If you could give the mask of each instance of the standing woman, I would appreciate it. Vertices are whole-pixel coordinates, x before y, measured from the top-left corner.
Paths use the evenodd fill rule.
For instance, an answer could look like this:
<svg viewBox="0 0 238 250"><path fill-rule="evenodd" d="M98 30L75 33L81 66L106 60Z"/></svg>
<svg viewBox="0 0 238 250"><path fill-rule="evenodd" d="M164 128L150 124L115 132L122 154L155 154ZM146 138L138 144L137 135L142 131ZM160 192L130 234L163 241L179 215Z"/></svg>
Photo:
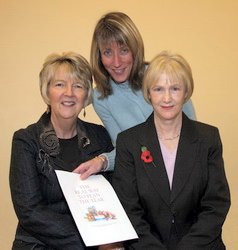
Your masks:
<svg viewBox="0 0 238 250"><path fill-rule="evenodd" d="M70 212L63 194L60 187L54 170L60 170L71 171L81 163L95 158L103 152L108 152L112 150L113 146L106 130L103 126L85 122L78 118L79 114L91 100L92 86L92 76L91 69L87 61L81 56L72 52L61 54L53 54L47 57L40 74L40 89L43 99L47 105L47 110L37 122L24 129L21 129L14 133L12 145L11 163L10 170L10 184L12 199L16 214L18 218L18 224L12 250L20 249L25 250L31 249L48 250L52 249L67 250L79 250L86 249Z"/></svg>
<svg viewBox="0 0 238 250"><path fill-rule="evenodd" d="M114 145L117 137L118 133L145 121L153 111L152 106L145 101L142 92L142 81L146 67L144 59L144 47L142 38L137 28L133 22L126 14L119 12L110 12L101 18L98 22L95 28L92 40L91 51L91 63L96 87L93 94L93 105L95 110L109 133ZM82 164L76 171L83 174L82 177L86 177L95 172L99 171L102 168L92 161ZM196 119L195 112L191 100L188 101L183 108L188 117L192 119ZM115 150L109 154L104 154L108 162L107 170L113 170L114 166Z"/></svg>
<svg viewBox="0 0 238 250"><path fill-rule="evenodd" d="M183 105L191 97L193 90L193 82L192 73L189 65L182 56L163 52L153 59L146 72L143 84L143 91L145 99L152 105L154 111L145 122L119 134L117 140L117 150L113 180L113 185L140 239L125 243L128 249L149 250L209 250L213 249L220 250L225 249L221 236L222 232L222 227L230 206L230 196L229 189L225 174L222 153L222 145L218 129L210 125L191 120L182 112Z"/></svg>

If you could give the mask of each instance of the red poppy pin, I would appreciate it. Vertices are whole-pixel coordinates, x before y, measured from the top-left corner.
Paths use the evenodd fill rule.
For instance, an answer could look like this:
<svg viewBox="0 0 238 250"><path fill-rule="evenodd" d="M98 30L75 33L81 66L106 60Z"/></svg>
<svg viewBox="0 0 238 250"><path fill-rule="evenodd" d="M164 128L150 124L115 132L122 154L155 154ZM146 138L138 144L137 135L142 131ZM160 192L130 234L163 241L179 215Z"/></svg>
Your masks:
<svg viewBox="0 0 238 250"><path fill-rule="evenodd" d="M154 165L153 160L153 158L149 150L144 146L142 146L141 149L142 153L141 154L141 159L146 163L151 163L151 161Z"/></svg>

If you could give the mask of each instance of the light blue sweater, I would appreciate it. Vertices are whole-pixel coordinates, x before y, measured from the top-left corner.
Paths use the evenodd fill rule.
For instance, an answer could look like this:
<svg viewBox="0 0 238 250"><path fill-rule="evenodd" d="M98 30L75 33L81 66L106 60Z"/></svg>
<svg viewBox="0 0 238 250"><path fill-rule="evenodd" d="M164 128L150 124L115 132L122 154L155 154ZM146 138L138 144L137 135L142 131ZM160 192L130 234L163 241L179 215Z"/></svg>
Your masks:
<svg viewBox="0 0 238 250"><path fill-rule="evenodd" d="M109 133L113 143L115 145L116 140L118 133L145 121L149 116L153 110L152 106L145 101L143 94L141 90L137 91L133 91L129 86L128 82L121 84L117 84L112 80L110 81L112 88L113 94L103 99L99 99L100 94L95 87L93 94L93 105L96 112L100 119ZM183 110L186 115L191 119L196 119L195 111L191 99L188 102L184 104ZM111 152L104 155L108 158L109 164L107 170L113 170L114 166L115 150Z"/></svg>

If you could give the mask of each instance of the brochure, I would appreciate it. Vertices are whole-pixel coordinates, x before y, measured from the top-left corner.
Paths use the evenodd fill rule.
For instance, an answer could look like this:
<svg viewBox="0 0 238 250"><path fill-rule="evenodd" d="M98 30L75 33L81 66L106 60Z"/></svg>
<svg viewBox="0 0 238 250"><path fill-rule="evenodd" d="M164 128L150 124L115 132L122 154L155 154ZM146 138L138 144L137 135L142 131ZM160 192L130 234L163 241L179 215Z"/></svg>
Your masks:
<svg viewBox="0 0 238 250"><path fill-rule="evenodd" d="M62 190L78 229L83 239L86 246L91 246L100 245L128 240L138 238L138 237L117 196L111 184L101 175L93 175L85 180L81 180L79 174L60 170L56 170L56 174Z"/></svg>

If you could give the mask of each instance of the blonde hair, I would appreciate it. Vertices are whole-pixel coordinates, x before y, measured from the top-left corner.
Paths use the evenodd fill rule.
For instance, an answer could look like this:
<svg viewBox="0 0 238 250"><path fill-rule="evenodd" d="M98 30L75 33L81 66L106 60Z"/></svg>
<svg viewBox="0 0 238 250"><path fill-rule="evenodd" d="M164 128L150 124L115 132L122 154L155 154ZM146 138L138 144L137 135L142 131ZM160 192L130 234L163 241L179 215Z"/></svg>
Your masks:
<svg viewBox="0 0 238 250"><path fill-rule="evenodd" d="M39 74L40 86L40 91L43 99L45 103L49 106L49 102L48 91L49 85L54 78L55 73L60 66L66 66L68 76L73 79L78 80L83 84L88 93L87 100L85 106L91 103L92 97L92 72L89 64L87 60L82 56L74 52L63 52L62 54L58 54L54 53L50 54L45 60L43 67Z"/></svg>
<svg viewBox="0 0 238 250"><path fill-rule="evenodd" d="M189 100L193 93L194 85L192 73L191 68L187 61L181 55L177 54L173 54L167 51L163 51L154 58L150 63L145 73L143 81L143 94L146 101L150 104L149 93L149 89L158 81L161 74L165 73L169 78L171 82L175 80L180 82L184 84L187 94L184 103Z"/></svg>
<svg viewBox="0 0 238 250"><path fill-rule="evenodd" d="M110 76L104 67L101 61L100 46L107 44L111 42L115 42L120 45L124 45L128 46L132 53L133 58L134 62L130 75L129 79L129 83L134 90L141 89L142 85L142 81L144 73L144 46L142 38L138 30L133 22L126 14L119 12L110 12L103 16L98 22L95 28L92 40L91 49L91 53L90 60L93 72L94 79L98 90L101 94L101 98L104 98L112 94L112 90L111 86L109 82Z"/></svg>

